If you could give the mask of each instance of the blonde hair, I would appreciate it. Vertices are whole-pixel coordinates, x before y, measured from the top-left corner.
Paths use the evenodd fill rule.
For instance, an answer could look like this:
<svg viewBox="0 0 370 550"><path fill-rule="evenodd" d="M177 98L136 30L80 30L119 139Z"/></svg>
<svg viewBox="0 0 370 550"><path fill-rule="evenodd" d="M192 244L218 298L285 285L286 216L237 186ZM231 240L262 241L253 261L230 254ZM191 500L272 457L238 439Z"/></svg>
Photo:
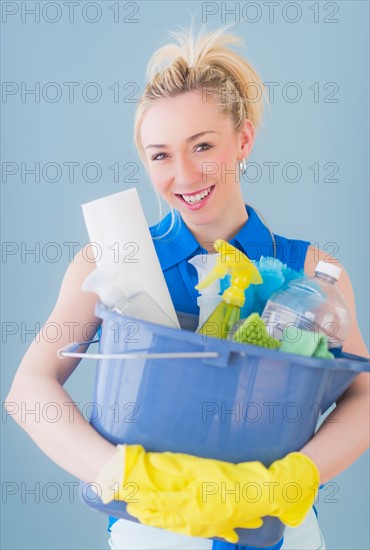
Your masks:
<svg viewBox="0 0 370 550"><path fill-rule="evenodd" d="M240 131L247 117L255 128L262 126L263 98L268 99L265 87L261 79L249 62L226 46L231 44L242 45L243 41L240 37L225 32L232 24L210 32L205 32L203 27L195 37L191 25L188 30L176 32L170 31L170 35L175 39L175 43L166 44L158 49L149 60L147 71L148 83L138 103L134 123L134 142L142 162L146 167L147 163L141 140L140 129L145 112L157 99L172 97L188 92L197 91L214 98L222 114L231 116L235 132Z"/></svg>

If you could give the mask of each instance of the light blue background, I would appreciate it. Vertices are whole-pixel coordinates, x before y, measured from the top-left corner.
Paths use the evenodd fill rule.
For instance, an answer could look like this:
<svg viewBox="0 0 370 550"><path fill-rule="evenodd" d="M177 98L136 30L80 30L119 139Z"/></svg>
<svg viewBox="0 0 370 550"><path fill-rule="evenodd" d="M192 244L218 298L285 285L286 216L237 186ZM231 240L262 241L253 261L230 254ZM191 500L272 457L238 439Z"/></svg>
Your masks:
<svg viewBox="0 0 370 550"><path fill-rule="evenodd" d="M121 100L133 90L126 83L136 83L135 99L145 86L145 69L151 53L166 41L165 31L189 24L192 16L198 29L204 19L209 30L238 20L231 31L243 37L246 45L240 51L248 56L265 82L277 82L276 95L249 160L259 165L263 175L259 182L242 182L245 199L261 211L274 231L282 235L310 240L323 248L334 242L337 256L351 277L356 299L359 325L367 344L369 331L369 223L368 219L369 83L369 5L367 1L297 2L302 18L292 24L295 8L282 1L276 6L274 20L270 20L266 3L259 3L261 18L253 24L250 20L258 15L251 2L119 2L121 22L113 22L118 3L100 1L101 19L93 24L82 17L86 2L77 3L74 22L69 22L67 6L58 1L61 17L56 23L47 22L58 14L55 7L40 2L40 22L22 12L22 5L33 9L37 2L2 2L2 82L26 83L27 89L39 82L42 89L49 82L58 82L64 92L58 103L27 97L23 103L20 93L2 98L2 168L6 162L46 165L52 161L64 168L61 179L53 184L42 177L37 184L29 174L22 183L21 172L2 180L2 241L19 247L20 252L2 259L2 323L16 323L19 330L3 344L2 371L2 401L7 395L13 376L33 336L22 334L22 325L29 329L45 322L55 302L69 259L67 242L77 243L75 251L88 241L80 204L137 185L149 225L157 220L158 213L152 189L132 143L135 104ZM9 549L107 549L106 517L83 507L75 489L70 503L67 483L76 481L49 460L14 422L3 416L2 483L15 483L19 493L2 499L2 547ZM318 500L319 514L328 549L369 549L369 453L365 453L352 467L336 478ZM84 361L65 387L76 401L86 405L91 399L94 366ZM97 82L103 91L101 100L91 104L83 99L80 91L87 82ZM302 166L302 179L294 184L283 178L282 167L292 161ZM100 164L102 178L94 184L84 178L80 167L90 162ZM281 90L291 81L302 91L302 99L295 103L285 100ZM21 254L22 241L28 249L40 246L40 260ZM73 182L69 182L65 162L80 162ZM68 102L68 88L62 82L79 82L74 102ZM281 162L273 182L269 182L266 163ZM331 174L327 162L338 164L337 182L323 180ZM334 88L324 86L331 81L339 87L333 104L324 101ZM40 502L35 502L35 496L21 492L40 483ZM130 162L138 164L137 183L129 183ZM110 86L119 82L121 101L115 104ZM121 167L120 182L115 183L111 167L116 161ZM320 167L319 182L315 182L311 168L317 162ZM314 102L313 83L320 91L319 102ZM60 484L60 499L48 483ZM14 8L20 11L6 18L5 11ZM241 15L224 12L239 7ZM86 17L94 18L94 7L90 7ZM62 253L56 262L51 261L56 251ZM204 18L205 9L217 12ZM46 177L55 177L51 168Z"/></svg>

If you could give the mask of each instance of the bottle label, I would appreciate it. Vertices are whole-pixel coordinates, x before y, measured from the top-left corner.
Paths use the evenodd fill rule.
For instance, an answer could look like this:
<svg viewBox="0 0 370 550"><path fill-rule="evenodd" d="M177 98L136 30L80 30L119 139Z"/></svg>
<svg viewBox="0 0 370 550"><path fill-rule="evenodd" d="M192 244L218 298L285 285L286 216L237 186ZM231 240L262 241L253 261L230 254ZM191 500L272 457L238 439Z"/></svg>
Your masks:
<svg viewBox="0 0 370 550"><path fill-rule="evenodd" d="M272 302L268 301L262 316L262 318L265 323L268 332L270 336L280 341L283 341L283 330L287 327L295 327L302 330L313 331L315 328L315 324L313 320L308 317L309 314L312 318L314 316L308 312L304 315L287 308L285 308Z"/></svg>

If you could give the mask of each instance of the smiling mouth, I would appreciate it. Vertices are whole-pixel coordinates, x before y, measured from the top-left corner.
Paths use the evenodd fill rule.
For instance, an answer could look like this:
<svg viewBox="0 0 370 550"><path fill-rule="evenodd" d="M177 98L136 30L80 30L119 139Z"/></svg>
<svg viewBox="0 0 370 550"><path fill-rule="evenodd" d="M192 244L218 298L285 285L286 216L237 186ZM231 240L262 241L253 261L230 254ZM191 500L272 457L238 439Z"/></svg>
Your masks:
<svg viewBox="0 0 370 550"><path fill-rule="evenodd" d="M188 204L195 204L199 203L207 197L212 191L214 187L215 186L211 186L197 193L193 194L176 194L176 196L180 198L185 202Z"/></svg>

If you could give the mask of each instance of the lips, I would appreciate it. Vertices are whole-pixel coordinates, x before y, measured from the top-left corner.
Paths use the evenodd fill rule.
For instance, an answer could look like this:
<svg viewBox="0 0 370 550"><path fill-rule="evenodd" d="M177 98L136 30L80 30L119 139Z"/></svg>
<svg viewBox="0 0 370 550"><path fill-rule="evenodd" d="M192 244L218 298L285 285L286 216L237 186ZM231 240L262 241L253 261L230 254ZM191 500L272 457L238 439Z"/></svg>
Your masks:
<svg viewBox="0 0 370 550"><path fill-rule="evenodd" d="M189 208L193 210L201 208L207 202L209 198L212 194L215 186L212 186L199 190L193 193L175 194L178 199Z"/></svg>

